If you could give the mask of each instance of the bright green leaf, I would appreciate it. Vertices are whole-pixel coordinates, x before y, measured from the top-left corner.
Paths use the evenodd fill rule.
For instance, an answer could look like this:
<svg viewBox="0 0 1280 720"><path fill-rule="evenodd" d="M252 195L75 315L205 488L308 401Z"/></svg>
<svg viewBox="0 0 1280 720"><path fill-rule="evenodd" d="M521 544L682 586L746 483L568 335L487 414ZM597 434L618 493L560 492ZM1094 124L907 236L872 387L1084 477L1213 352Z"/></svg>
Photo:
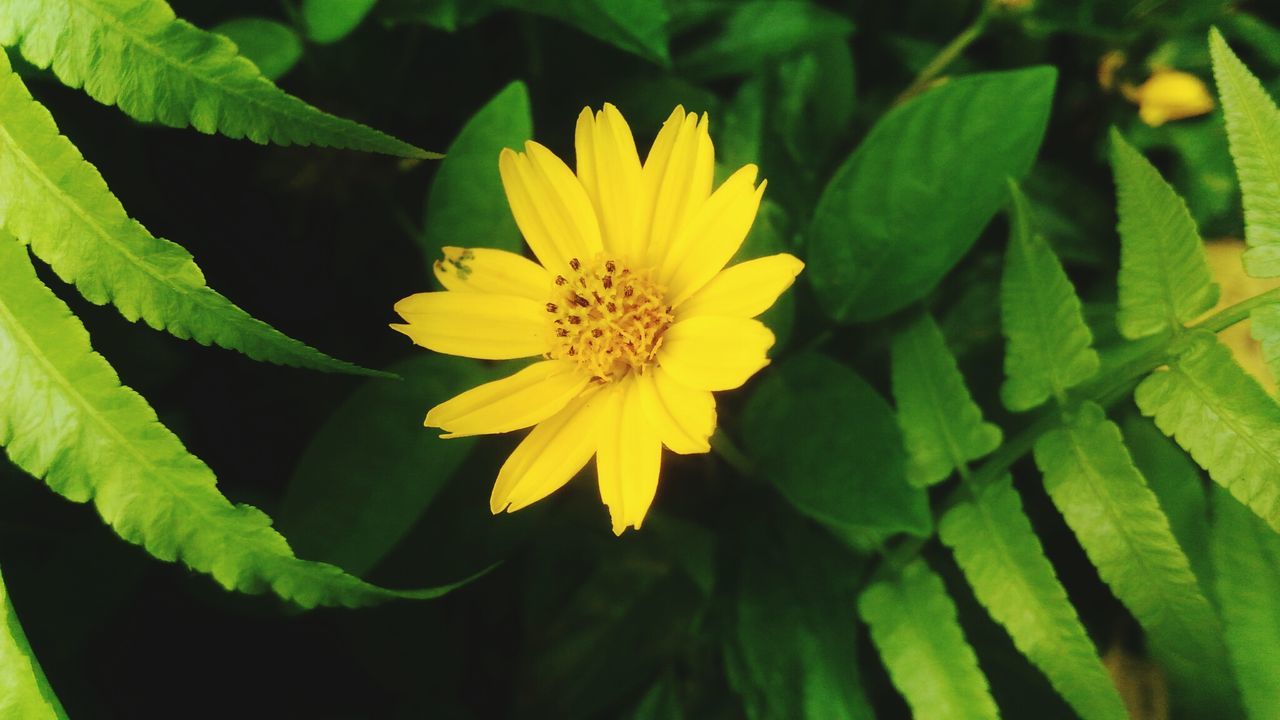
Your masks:
<svg viewBox="0 0 1280 720"><path fill-rule="evenodd" d="M507 86L471 117L448 149L445 159L440 164L426 202L425 224L420 244L428 263L439 260L441 248L448 246L496 248L520 253L523 243L509 207L498 170L498 155L503 148L523 150L523 143L532 137L532 120L527 88L522 82L516 81Z"/></svg>
<svg viewBox="0 0 1280 720"><path fill-rule="evenodd" d="M1057 73L1046 66L1016 71L979 74L950 81L888 112L876 125L829 182L819 199L809 234L807 274L828 314L839 321L865 321L883 317L926 295L969 249L1007 196L1006 178L1022 176L1031 166L1043 138Z"/></svg>
<svg viewBox="0 0 1280 720"><path fill-rule="evenodd" d="M366 574L405 535L474 446L472 437L441 441L437 432L423 427L422 420L428 409L458 393L493 378L475 361L431 354L419 356L396 365L393 370L405 380L372 379L359 389L321 426L300 458L280 510L279 525L297 552L336 564L354 574Z"/></svg>
<svg viewBox="0 0 1280 720"><path fill-rule="evenodd" d="M669 13L663 0L557 0L551 3L544 0L496 0L498 4L555 19L573 26L584 32L619 48L664 66L670 63L666 25Z"/></svg>
<svg viewBox="0 0 1280 720"><path fill-rule="evenodd" d="M1148 643L1169 674L1178 680L1193 679L1207 666L1225 667L1225 648L1221 642L1221 628L1163 514L1158 501L1131 460L1118 428L1095 403L1086 403L1064 419L1064 423L1041 436L1035 446L1035 460L1044 474L1045 488L1079 540L1100 575L1145 630ZM1220 686L1222 706L1230 703L1232 688Z"/></svg>
<svg viewBox="0 0 1280 720"><path fill-rule="evenodd" d="M932 529L926 494L906 481L901 436L891 409L881 396L852 370L828 358L813 353L793 356L770 371L749 400L743 415L744 440L761 473L801 512L835 527L883 536L900 531L925 536Z"/></svg>
<svg viewBox="0 0 1280 720"><path fill-rule="evenodd" d="M1214 516L1211 549L1215 567L1216 589L1225 627L1225 638L1249 718L1271 718L1280 704L1280 612L1280 537L1224 491L1218 489L1213 496Z"/></svg>
<svg viewBox="0 0 1280 720"><path fill-rule="evenodd" d="M942 581L923 560L917 559L902 570L897 577L876 582L863 591L858 603L859 614L870 629L872 638L895 685L904 696L917 720L950 719L961 720L996 719L999 714L973 649L966 640L957 619L957 610Z"/></svg>
<svg viewBox="0 0 1280 720"><path fill-rule="evenodd" d="M843 39L853 32L853 23L844 16L803 0L749 0L727 6L728 13L718 31L708 40L677 59L677 67L688 75L702 79L708 79L748 73L768 66L779 58L797 53L834 39Z"/></svg>
<svg viewBox="0 0 1280 720"><path fill-rule="evenodd" d="M330 146L416 158L440 157L360 124L329 115L284 92L267 80L253 63L236 53L235 44L218 34L206 32L178 18L164 0L9 0L0 16L0 45L19 47L23 56L36 67L51 69L63 83L84 90L102 104L114 105L137 120L213 133L264 143Z"/></svg>
<svg viewBox="0 0 1280 720"><path fill-rule="evenodd" d="M451 588L398 592L372 586L329 565L296 558L284 538L271 528L271 519L253 506L232 504L218 491L212 470L188 452L137 393L121 385L112 367L90 348L87 332L67 308L37 278L23 245L0 234L0 386L11 390L0 395L0 442L15 465L46 482L53 490L75 502L93 502L104 519L120 536L165 561L179 561L211 576L228 589L250 592L271 591L302 606L331 605L361 606L395 597L435 598Z"/></svg>
<svg viewBox="0 0 1280 720"><path fill-rule="evenodd" d="M315 42L325 44L336 42L344 38L357 28L373 8L378 0L304 0L301 9L303 23L308 37Z"/></svg>
<svg viewBox="0 0 1280 720"><path fill-rule="evenodd" d="M939 537L951 549L979 601L1008 632L1015 646L1044 673L1055 689L1084 720L1110 719L1124 720L1128 715L1122 702L1040 544L1010 478L1005 477L980 490L978 495L951 508L939 523Z"/></svg>
<svg viewBox="0 0 1280 720"><path fill-rule="evenodd" d="M1190 340L1186 350L1164 369L1155 371L1138 386L1134 397L1143 414L1154 418L1161 431L1172 437L1220 484L1274 528L1280 531L1280 405L1234 361L1229 350L1211 334L1199 330Z"/></svg>
<svg viewBox="0 0 1280 720"><path fill-rule="evenodd" d="M372 372L322 354L254 318L205 285L203 274L183 247L151 235L141 224L129 217L97 171L59 131L48 111L33 99L0 50L0 106L6 109L0 121L0 225L25 243L65 281L73 283L88 300L96 304L113 303L125 317L197 342L238 350L255 359L330 371L364 373Z"/></svg>
<svg viewBox="0 0 1280 720"><path fill-rule="evenodd" d="M1123 336L1129 339L1137 339L1178 328L1214 306L1218 298L1218 286L1212 282L1203 244L1186 204L1146 158L1134 148L1113 128L1110 135L1111 161L1116 183L1121 251L1117 324Z"/></svg>
<svg viewBox="0 0 1280 720"><path fill-rule="evenodd" d="M1280 112L1259 81L1238 58L1216 29L1211 30L1209 40L1214 72L1224 111L1230 148L1240 182L1245 212L1245 238L1249 247L1243 259L1246 272L1255 277L1280 276Z"/></svg>
<svg viewBox="0 0 1280 720"><path fill-rule="evenodd" d="M1280 378L1280 304L1262 305L1252 310L1250 314L1252 337L1260 343L1262 356L1273 377Z"/></svg>
<svg viewBox="0 0 1280 720"><path fill-rule="evenodd" d="M25 636L3 582L0 576L0 717L18 720L66 720L67 716L60 703L53 693ZM11 244L11 240L0 238Z"/></svg>
<svg viewBox="0 0 1280 720"><path fill-rule="evenodd" d="M907 453L907 479L915 486L926 487L946 479L957 469L993 451L1003 440L998 426L983 421L981 410L974 402L944 337L931 316L925 314L908 325L894 339L891 352L892 387Z"/></svg>
<svg viewBox="0 0 1280 720"><path fill-rule="evenodd" d="M231 39L237 46L241 54L253 62L267 79L276 80L293 68L302 56L302 43L293 29L278 22L264 18L246 17L228 21L215 26L212 30Z"/></svg>
<svg viewBox="0 0 1280 720"><path fill-rule="evenodd" d="M1099 356L1092 347L1092 335L1083 318L1080 301L1059 260L1043 237L1036 233L1026 197L1011 182L1011 237L1006 255L1001 287L1002 327L1007 340L1005 359L1006 380L1001 390L1002 400L1010 410L1023 411L1036 407L1050 397L1063 397L1066 390L1095 375L1099 367Z"/></svg>

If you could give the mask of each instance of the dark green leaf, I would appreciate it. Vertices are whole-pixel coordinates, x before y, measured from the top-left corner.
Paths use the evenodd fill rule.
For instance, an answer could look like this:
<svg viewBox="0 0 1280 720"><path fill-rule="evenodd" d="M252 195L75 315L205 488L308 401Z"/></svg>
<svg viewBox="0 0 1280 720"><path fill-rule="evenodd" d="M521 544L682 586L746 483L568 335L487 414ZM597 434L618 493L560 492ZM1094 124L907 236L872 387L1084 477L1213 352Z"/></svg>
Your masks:
<svg viewBox="0 0 1280 720"><path fill-rule="evenodd" d="M235 43L241 54L253 62L267 79L276 80L291 70L302 56L303 46L296 33L290 28L278 22L263 18L248 17L234 19L215 26L212 31L228 37Z"/></svg>
<svg viewBox="0 0 1280 720"><path fill-rule="evenodd" d="M551 3L544 0L496 0L499 4L552 18L567 23L592 36L661 65L668 65L670 61L666 28L668 13L663 0L557 0Z"/></svg>
<svg viewBox="0 0 1280 720"><path fill-rule="evenodd" d="M845 17L804 0L748 0L731 6L720 30L711 38L677 59L677 67L691 76L706 79L746 73L765 67L777 58L797 53L832 39L844 38L852 32L854 24Z"/></svg>
<svg viewBox="0 0 1280 720"><path fill-rule="evenodd" d="M303 0L301 11L304 27L309 38L315 42L323 44L331 43L341 40L357 28L376 4L377 0Z"/></svg>

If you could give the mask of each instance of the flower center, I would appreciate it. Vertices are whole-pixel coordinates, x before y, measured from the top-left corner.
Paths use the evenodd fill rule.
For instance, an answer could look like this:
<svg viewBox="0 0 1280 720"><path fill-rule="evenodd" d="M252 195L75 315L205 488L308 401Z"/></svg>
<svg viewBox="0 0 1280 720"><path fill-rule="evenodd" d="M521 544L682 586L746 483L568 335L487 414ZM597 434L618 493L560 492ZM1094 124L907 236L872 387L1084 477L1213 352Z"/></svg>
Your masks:
<svg viewBox="0 0 1280 720"><path fill-rule="evenodd" d="M641 372L652 363L662 343L663 334L674 320L670 307L665 301L665 288L651 279L647 271L634 272L612 259L598 255L590 263L571 258L569 276L557 276L551 299L545 307L553 318L554 337L553 347L548 356L554 359L572 359L582 365L597 381L604 382L620 379L630 370Z"/></svg>

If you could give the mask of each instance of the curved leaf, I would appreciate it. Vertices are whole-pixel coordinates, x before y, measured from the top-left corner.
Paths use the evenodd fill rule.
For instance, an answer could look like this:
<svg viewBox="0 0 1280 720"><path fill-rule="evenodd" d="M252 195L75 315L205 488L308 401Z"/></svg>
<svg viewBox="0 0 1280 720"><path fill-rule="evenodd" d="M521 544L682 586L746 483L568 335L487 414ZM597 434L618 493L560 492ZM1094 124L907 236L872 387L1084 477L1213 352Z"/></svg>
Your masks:
<svg viewBox="0 0 1280 720"><path fill-rule="evenodd" d="M1212 282L1204 247L1194 221L1184 201L1161 176L1154 166L1113 128L1110 135L1111 161L1116 183L1121 251L1117 323L1123 337L1137 339L1178 328L1213 307L1218 299L1218 286Z"/></svg>
<svg viewBox="0 0 1280 720"><path fill-rule="evenodd" d="M983 421L982 413L971 397L956 362L932 316L926 314L910 324L895 337L891 349L892 390L898 409L897 417L907 451L907 480L917 487L926 487L946 479L956 469L993 451L1003 441L999 427Z"/></svg>
<svg viewBox="0 0 1280 720"><path fill-rule="evenodd" d="M257 17L243 17L227 21L215 26L212 30L229 38L236 44L241 54L253 62L268 79L275 80L284 75L295 66L302 56L303 50L302 42L292 28L273 20Z"/></svg>
<svg viewBox="0 0 1280 720"><path fill-rule="evenodd" d="M1035 67L1016 71L979 74L952 80L887 112L835 174L820 196L808 235L808 269L807 274L828 314L840 321L865 321L883 317L926 295L969 249L1006 198L1006 178L1022 176L1032 165L1045 131L1057 73L1051 67Z"/></svg>
<svg viewBox="0 0 1280 720"><path fill-rule="evenodd" d="M364 605L395 597L431 598L451 588L398 592L372 586L330 565L295 558L285 539L272 528L270 518L254 507L232 504L218 491L212 471L184 448L139 395L122 385L110 365L91 349L84 327L36 277L23 245L5 235L0 237L0 355L0 408L0 443L16 466L45 481L53 490L75 502L93 501L103 518L120 536L165 561L180 560L193 569L210 574L226 588L248 592L271 591L306 608L318 605Z"/></svg>
<svg viewBox="0 0 1280 720"><path fill-rule="evenodd" d="M376 4L376 0L304 0L301 9L302 20L308 37L314 42L325 44L336 42L344 38L359 26Z"/></svg>
<svg viewBox="0 0 1280 720"><path fill-rule="evenodd" d="M66 714L49 685L28 643L9 598L2 577L0 577L0 717L27 720L66 719Z"/></svg>
<svg viewBox="0 0 1280 720"><path fill-rule="evenodd" d="M253 63L238 54L235 44L218 34L206 32L178 18L164 0L7 0L0 16L0 45L19 47L23 56L34 66L51 69L65 85L83 89L99 103L115 105L134 119L176 127L190 127L207 134L217 133L260 143L330 146L415 158L440 157L352 121L329 115L284 92L267 80Z"/></svg>
<svg viewBox="0 0 1280 720"><path fill-rule="evenodd" d="M895 685L903 694L918 720L947 719L963 720L996 719L999 714L973 649L966 640L957 618L957 610L942 581L922 560L916 559L893 579L879 581L863 591L858 603L859 614L870 628L872 638Z"/></svg>
<svg viewBox="0 0 1280 720"><path fill-rule="evenodd" d="M1004 404L1011 410L1022 411L1034 408L1051 396L1062 398L1066 390L1093 376L1099 369L1099 356L1092 347L1092 335L1083 318L1081 303L1059 260L1045 239L1034 231L1029 203L1015 184L1010 181L1011 205L1011 237L1005 260L1001 286L1002 329L1008 341L1005 358L1005 381L1000 393Z"/></svg>
<svg viewBox="0 0 1280 720"><path fill-rule="evenodd" d="M32 98L0 49L0 106L6 110L0 120L0 226L31 246L33 252L95 304L113 303L129 321L141 320L178 337L237 350L257 360L330 371L378 374L327 356L257 320L208 287L189 253L178 245L155 237L127 214L98 172L59 131L50 113Z"/></svg>
<svg viewBox="0 0 1280 720"><path fill-rule="evenodd" d="M1060 695L1085 720L1109 719L1124 720L1129 715L1044 552L1008 476L981 489L977 496L960 503L947 512L939 524L939 538L951 549L978 599L998 623L1005 627L1018 650L1043 672Z"/></svg>
<svg viewBox="0 0 1280 720"><path fill-rule="evenodd" d="M1211 478L1280 533L1280 405L1234 361L1229 350L1211 334L1199 330L1192 336L1187 349L1163 370L1157 370L1141 382L1135 392L1135 399L1143 414L1152 417L1162 432L1172 437L1210 474Z"/></svg>
<svg viewBox="0 0 1280 720"><path fill-rule="evenodd" d="M494 0L497 4L556 19L617 47L664 66L670 64L667 31L668 12L664 0L558 0L552 3L541 0ZM476 5L476 0L467 0Z"/></svg>

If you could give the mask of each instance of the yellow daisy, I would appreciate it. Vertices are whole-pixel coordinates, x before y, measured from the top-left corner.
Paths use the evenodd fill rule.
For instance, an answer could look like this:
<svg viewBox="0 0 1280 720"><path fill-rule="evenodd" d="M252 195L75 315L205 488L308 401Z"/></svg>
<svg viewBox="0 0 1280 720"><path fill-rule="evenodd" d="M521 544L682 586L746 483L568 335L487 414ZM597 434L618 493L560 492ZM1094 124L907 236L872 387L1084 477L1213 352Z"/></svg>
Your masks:
<svg viewBox="0 0 1280 720"><path fill-rule="evenodd" d="M543 358L509 377L474 388L429 410L424 424L444 430L446 438L532 429L502 466L490 499L493 513L521 509L559 489L595 456L601 498L609 508L614 533L640 526L656 494L663 446L678 454L706 453L717 419L712 392L737 388L767 363L774 336L756 317L792 284L804 264L785 253L724 267L742 244L756 216L766 183L756 185L757 167L745 165L712 192L714 155L706 118L677 108L665 122L642 165L629 126L616 108L608 104L598 113L584 108L576 127L577 174L543 145L530 141L522 154L505 148L498 159L501 177L515 220L538 263L513 253L487 248L447 248L433 270L446 291L413 294L394 305L406 324L392 325L419 345L438 352L480 359Z"/></svg>

